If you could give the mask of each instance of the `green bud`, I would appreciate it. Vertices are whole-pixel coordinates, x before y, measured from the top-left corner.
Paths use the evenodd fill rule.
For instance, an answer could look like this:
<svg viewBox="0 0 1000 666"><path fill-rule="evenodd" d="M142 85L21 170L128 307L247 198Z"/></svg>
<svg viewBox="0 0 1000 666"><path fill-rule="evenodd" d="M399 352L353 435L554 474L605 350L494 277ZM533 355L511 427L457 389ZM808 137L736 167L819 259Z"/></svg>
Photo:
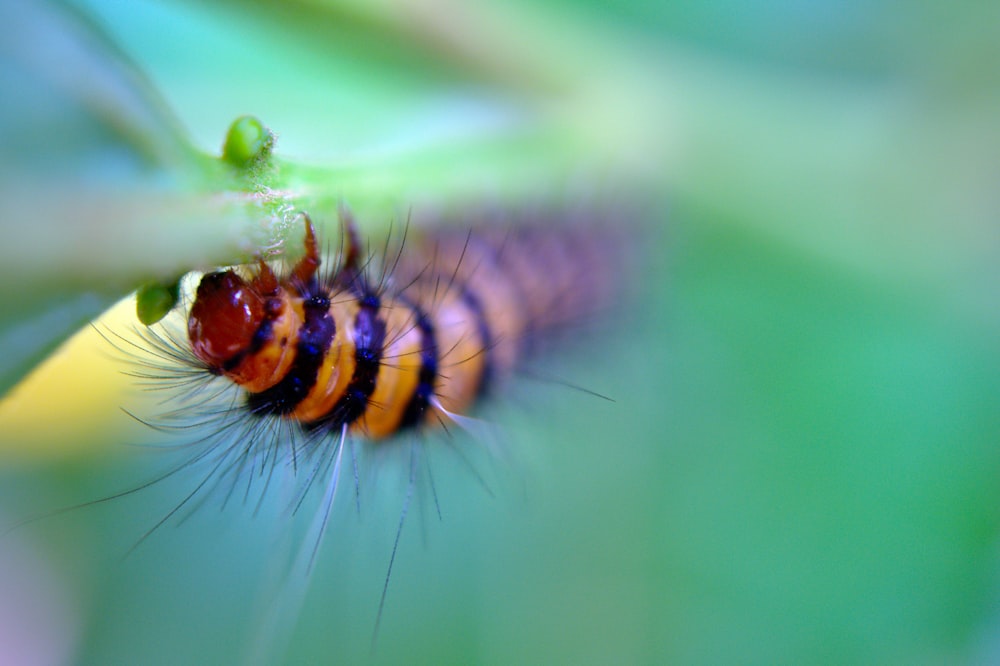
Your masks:
<svg viewBox="0 0 1000 666"><path fill-rule="evenodd" d="M245 166L252 162L264 159L269 155L274 141L274 134L255 117L247 115L237 118L230 126L224 143L222 156L224 160L236 166Z"/></svg>
<svg viewBox="0 0 1000 666"><path fill-rule="evenodd" d="M151 326L165 317L179 300L179 279L172 284L164 284L157 282L151 282L144 285L137 290L136 299L137 316L140 322L147 326Z"/></svg>

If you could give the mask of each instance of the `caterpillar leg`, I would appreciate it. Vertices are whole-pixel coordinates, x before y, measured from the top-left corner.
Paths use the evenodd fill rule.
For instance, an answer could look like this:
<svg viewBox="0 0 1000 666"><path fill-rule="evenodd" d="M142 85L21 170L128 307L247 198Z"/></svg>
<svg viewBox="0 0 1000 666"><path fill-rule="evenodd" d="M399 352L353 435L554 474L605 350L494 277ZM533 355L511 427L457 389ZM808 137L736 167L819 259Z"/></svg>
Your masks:
<svg viewBox="0 0 1000 666"><path fill-rule="evenodd" d="M292 270L291 276L293 280L302 285L308 285L314 277L320 265L320 257L318 245L313 224L308 214L303 211L302 215L305 221L306 231L304 242L305 248L305 254L296 264Z"/></svg>
<svg viewBox="0 0 1000 666"><path fill-rule="evenodd" d="M345 209L340 210L340 219L343 245L342 250L343 257L336 279L336 284L342 286L348 285L356 280L361 271L360 261L361 257L361 244L357 225L351 213Z"/></svg>

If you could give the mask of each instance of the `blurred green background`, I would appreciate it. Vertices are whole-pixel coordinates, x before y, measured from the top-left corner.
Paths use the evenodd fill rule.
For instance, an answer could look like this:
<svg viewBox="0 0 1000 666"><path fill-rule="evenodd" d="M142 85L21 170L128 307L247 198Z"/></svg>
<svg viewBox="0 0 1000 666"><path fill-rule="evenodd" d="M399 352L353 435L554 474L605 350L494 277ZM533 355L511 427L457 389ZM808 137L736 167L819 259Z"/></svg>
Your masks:
<svg viewBox="0 0 1000 666"><path fill-rule="evenodd" d="M616 4L595 0L518 6L299 2L288 14L260 4L79 3L80 14L15 1L3 56L3 119L4 343L30 359L45 332L70 328L143 279L144 239L117 233L134 211L162 235L163 275L231 251L233 233L194 224L214 215L203 200L231 187L195 151L216 152L229 121L253 112L279 133L277 150L304 206L330 212L340 199L375 218L437 204L459 208L471 192L514 204L549 190L564 198L578 179L652 212L641 238L640 295L606 341L568 356L550 371L617 400L610 405L570 390L526 386L486 416L501 425L515 462L479 461L495 498L450 455L431 452L442 522L424 488L406 521L374 658L384 663L994 663L1000 659L1000 474L1000 313L997 306L1000 190L1000 59L995 2L920 7L898 2L730 2ZM37 622L19 638L45 663L233 663L245 659L262 624L257 606L275 598L280 614L297 616L290 588L274 581L282 547L294 542L280 499L262 508L208 504L177 528L174 520L125 558L132 544L198 482L181 476L135 496L48 519L5 536L0 568L0 619L17 610ZM350 663L369 659L371 631L405 488L405 446L368 461L385 469L363 489L361 512L340 501L284 659L287 663ZM6 521L129 488L165 468L157 453L120 454L150 435L108 402L106 426L80 454L10 457L3 467L0 511ZM61 74L76 52L66 34L101 35L88 67ZM52 397L52 420L70 412L66 396ZM246 232L245 211L236 211L231 228ZM15 653L0 640L0 662ZM5 452L20 442L6 432Z"/></svg>

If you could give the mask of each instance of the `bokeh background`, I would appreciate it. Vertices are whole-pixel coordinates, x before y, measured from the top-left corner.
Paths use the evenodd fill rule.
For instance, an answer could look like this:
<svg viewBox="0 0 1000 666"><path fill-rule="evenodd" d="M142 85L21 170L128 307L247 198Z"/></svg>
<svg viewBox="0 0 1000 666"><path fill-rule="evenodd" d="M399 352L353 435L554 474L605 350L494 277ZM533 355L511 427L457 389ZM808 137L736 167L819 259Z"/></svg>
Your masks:
<svg viewBox="0 0 1000 666"><path fill-rule="evenodd" d="M515 184L490 194L517 199L521 161L474 139L506 126L533 94L586 80L588 92L604 92L605 104L554 116L595 139L579 153L614 156L605 178L629 181L620 205L651 211L639 237L638 295L602 342L573 351L546 371L616 399L610 404L569 389L523 385L487 418L501 425L514 461L479 460L493 496L452 456L431 456L442 520L424 491L406 520L374 656L371 632L405 489L405 448L378 459L387 469L363 494L362 510L339 502L300 611L276 563L303 528L289 527L280 498L261 508L207 504L182 524L173 519L130 553L133 544L198 481L181 475L130 497L48 518L3 536L0 569L0 663L236 663L250 659L267 604L290 620L286 663L761 663L994 663L1000 659L1000 359L997 291L1000 250L1000 94L996 4L971 2L920 8L902 2L792 2L608 3L595 0L515 7L301 2L281 14L263 3L74 3L71 8L14 2L3 51L4 309L0 340L27 364L141 277L132 265L118 266L140 244L100 225L134 210L141 216L198 187L163 175L182 142L215 153L230 120L250 111L279 132L278 153L306 164L347 163L398 174L388 189L397 207L456 196L447 180L421 177L458 153ZM50 359L52 383L2 405L0 512L5 522L131 488L165 468L162 452L132 448L152 435L118 409L130 401L110 360L89 364L65 352ZM411 23L460 45L415 57L401 41ZM564 193L572 174L544 131L521 155L556 154L545 166ZM525 40L508 54L491 52L491 30ZM77 50L68 35L91 35L98 48ZM544 56L536 82L523 62ZM212 234L180 227L181 241ZM595 55L613 54L615 67L602 67ZM333 200L356 191L333 183ZM61 249L55 236L84 239ZM24 370L8 360L5 378Z"/></svg>

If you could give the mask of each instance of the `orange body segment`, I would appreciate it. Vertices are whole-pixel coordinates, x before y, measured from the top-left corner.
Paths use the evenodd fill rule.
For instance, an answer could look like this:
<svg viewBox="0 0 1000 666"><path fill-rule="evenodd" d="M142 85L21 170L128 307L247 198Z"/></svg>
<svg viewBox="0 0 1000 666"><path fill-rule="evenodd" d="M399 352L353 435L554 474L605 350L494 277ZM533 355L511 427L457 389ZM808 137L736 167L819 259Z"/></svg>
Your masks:
<svg viewBox="0 0 1000 666"><path fill-rule="evenodd" d="M339 399L343 396L354 373L356 365L352 326L358 311L357 300L337 297L330 305L330 314L336 326L334 338L318 370L315 383L309 393L289 416L307 422L317 421L329 414Z"/></svg>
<svg viewBox="0 0 1000 666"><path fill-rule="evenodd" d="M301 299L290 298L287 293L282 293L282 312L271 321L271 337L255 352L247 354L234 369L225 373L225 375L251 392L259 392L272 387L285 377L295 359L295 348L303 318Z"/></svg>
<svg viewBox="0 0 1000 666"><path fill-rule="evenodd" d="M377 438L389 436L397 431L405 410L417 389L421 364L422 335L415 325L413 312L402 303L395 301L384 306L386 321L386 338L375 390L369 399L370 404L364 414L351 429L367 436Z"/></svg>
<svg viewBox="0 0 1000 666"><path fill-rule="evenodd" d="M447 411L453 413L462 413L468 410L478 394L489 351L485 346L489 343L482 339L477 324L476 315L472 308L452 290L442 296L433 314L439 354L439 370L435 388L435 393L441 406Z"/></svg>

